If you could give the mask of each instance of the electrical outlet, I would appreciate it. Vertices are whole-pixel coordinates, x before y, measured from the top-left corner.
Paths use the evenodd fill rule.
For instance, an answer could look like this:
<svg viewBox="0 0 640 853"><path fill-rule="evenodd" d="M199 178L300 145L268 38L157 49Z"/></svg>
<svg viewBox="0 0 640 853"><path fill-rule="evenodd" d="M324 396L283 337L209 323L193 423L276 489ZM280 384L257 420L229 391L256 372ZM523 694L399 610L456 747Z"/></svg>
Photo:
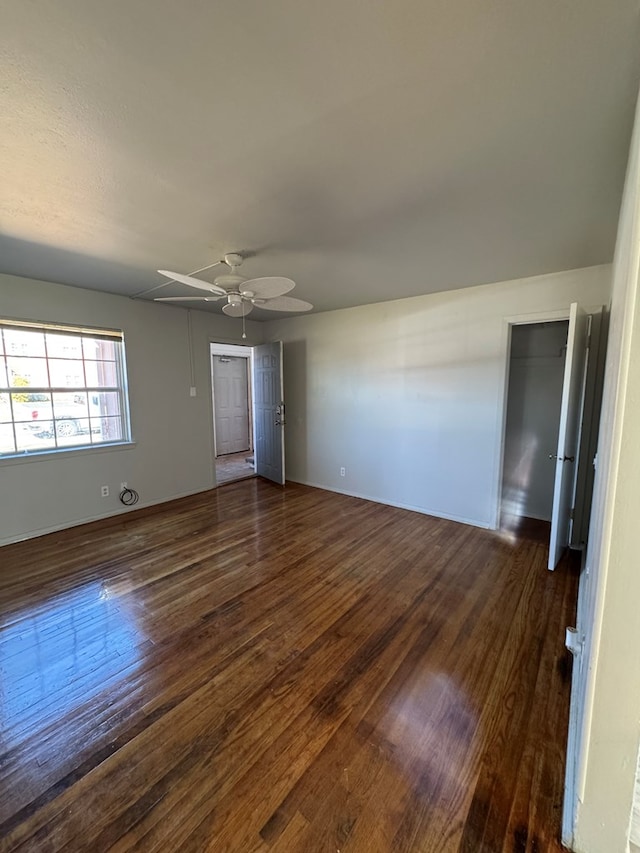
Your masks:
<svg viewBox="0 0 640 853"><path fill-rule="evenodd" d="M104 485L102 486L101 487L101 497L108 497L109 495L109 487L108 485Z"/></svg>
<svg viewBox="0 0 640 853"><path fill-rule="evenodd" d="M341 467L340 470L340 476L343 477L345 476L346 472L346 471L345 467Z"/></svg>
<svg viewBox="0 0 640 853"><path fill-rule="evenodd" d="M121 482L120 487L120 491L127 489L127 482Z"/></svg>
<svg viewBox="0 0 640 853"><path fill-rule="evenodd" d="M195 386L191 386L190 389L190 396L192 397L196 397L197 395L197 389Z"/></svg>

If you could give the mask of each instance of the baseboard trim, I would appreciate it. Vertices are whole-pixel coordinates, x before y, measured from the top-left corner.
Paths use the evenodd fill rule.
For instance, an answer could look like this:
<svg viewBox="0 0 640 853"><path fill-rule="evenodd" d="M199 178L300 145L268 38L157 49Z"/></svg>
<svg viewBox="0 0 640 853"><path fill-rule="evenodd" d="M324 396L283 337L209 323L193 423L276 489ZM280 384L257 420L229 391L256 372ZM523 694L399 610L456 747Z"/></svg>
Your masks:
<svg viewBox="0 0 640 853"><path fill-rule="evenodd" d="M15 544L73 528L85 526L97 525L102 528L120 524L132 518L140 518L160 512L167 503L185 501L198 495L216 491L216 487L181 493L158 501L146 503L133 509L124 506L115 513L111 512L103 515L92 516L29 532L14 538L0 539L0 547Z"/></svg>
<svg viewBox="0 0 640 853"><path fill-rule="evenodd" d="M365 494L336 488L305 480L288 477L288 481L324 490L343 495L373 502L379 504L407 510L434 517L452 521L472 526L483 529L494 529L490 523L480 522L476 520L440 512L432 509L428 509L418 506L385 500Z"/></svg>
<svg viewBox="0 0 640 853"><path fill-rule="evenodd" d="M92 516L36 530L14 538L0 539L0 547L11 545L74 528L85 526L97 525L101 528L121 524L126 520L144 517L162 511L165 505L172 502L187 501L193 497L215 492L218 486L181 493L157 501L146 503L133 509L125 507L102 515ZM381 500L377 497L361 493L339 489L301 479L287 478L291 482L383 505L390 506L484 529L493 529L489 523L483 523L475 520L405 503Z"/></svg>

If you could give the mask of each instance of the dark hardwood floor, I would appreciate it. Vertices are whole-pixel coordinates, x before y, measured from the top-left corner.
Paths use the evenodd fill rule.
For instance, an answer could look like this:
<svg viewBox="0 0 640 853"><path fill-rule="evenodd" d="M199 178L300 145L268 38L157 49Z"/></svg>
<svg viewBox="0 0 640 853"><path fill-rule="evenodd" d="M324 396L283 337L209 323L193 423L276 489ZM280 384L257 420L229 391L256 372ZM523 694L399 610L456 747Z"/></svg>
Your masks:
<svg viewBox="0 0 640 853"><path fill-rule="evenodd" d="M571 664L563 645L564 627L573 622L578 570L565 560L554 574L545 570L546 546L537 527L494 533L293 484L282 490L255 478L113 522L93 524L0 549L1 668L0 831L1 851L233 851L239 853L400 853L404 851L485 853L558 851Z"/></svg>

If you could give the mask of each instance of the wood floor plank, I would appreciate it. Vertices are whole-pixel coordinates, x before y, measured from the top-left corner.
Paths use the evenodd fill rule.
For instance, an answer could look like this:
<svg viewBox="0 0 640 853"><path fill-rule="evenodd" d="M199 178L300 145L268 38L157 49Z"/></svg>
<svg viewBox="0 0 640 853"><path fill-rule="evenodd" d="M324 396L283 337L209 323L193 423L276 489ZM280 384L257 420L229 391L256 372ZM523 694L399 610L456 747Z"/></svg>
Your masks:
<svg viewBox="0 0 640 853"><path fill-rule="evenodd" d="M571 663L563 646L564 626L574 618L577 570L568 558L549 574L540 524L508 536L293 484L282 490L254 478L126 517L72 529L0 549L0 851L179 851L395 853L539 853L558 850Z"/></svg>

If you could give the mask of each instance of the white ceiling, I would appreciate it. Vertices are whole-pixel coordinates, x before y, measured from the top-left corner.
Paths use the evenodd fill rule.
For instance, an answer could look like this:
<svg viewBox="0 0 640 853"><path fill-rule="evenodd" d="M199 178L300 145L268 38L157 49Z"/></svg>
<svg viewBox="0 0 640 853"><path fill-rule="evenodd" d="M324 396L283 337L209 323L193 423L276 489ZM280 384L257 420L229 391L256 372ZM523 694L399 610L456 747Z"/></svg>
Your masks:
<svg viewBox="0 0 640 853"><path fill-rule="evenodd" d="M611 261L640 68L639 0L324 0L312 3L295 0L181 0L5 0L0 15L0 163L0 271L130 295L160 283L157 267L189 272L236 250L249 254L241 272L250 276L281 274L297 280L295 295L325 310ZM184 287L170 284L162 295L185 295Z"/></svg>

